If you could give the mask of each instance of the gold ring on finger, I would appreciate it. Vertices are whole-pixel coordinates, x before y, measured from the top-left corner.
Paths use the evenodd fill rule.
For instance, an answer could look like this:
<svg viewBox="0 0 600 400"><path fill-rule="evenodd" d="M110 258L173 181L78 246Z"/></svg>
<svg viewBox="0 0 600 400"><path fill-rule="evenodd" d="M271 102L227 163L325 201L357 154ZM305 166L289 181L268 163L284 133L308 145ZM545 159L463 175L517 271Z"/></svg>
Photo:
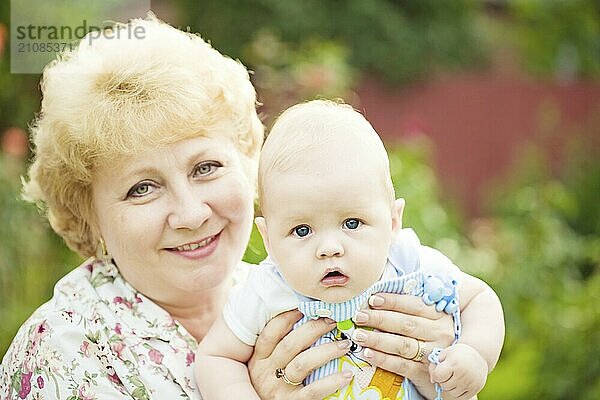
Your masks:
<svg viewBox="0 0 600 400"><path fill-rule="evenodd" d="M298 382L295 382L291 381L287 376L286 377L285 370L281 368L277 368L275 371L275 375L277 379L282 378L285 383L290 385L297 386L302 384L302 381Z"/></svg>
<svg viewBox="0 0 600 400"><path fill-rule="evenodd" d="M417 351L416 353L410 360L418 362L422 361L425 355L426 351L426 347L425 342L421 341L422 340L415 339L417 342Z"/></svg>

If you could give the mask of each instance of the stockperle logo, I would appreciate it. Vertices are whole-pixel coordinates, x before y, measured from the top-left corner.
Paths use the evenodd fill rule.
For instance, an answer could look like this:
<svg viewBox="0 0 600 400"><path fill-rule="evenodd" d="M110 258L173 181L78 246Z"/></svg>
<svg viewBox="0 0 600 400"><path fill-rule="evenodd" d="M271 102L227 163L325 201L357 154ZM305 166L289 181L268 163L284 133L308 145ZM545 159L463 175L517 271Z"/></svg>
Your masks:
<svg viewBox="0 0 600 400"><path fill-rule="evenodd" d="M73 49L82 39L91 43L99 38L110 39L126 38L141 40L145 38L144 28L140 26L135 27L127 26L121 29L109 29L115 21L126 22L133 18L145 17L150 9L150 0L11 0L11 14L10 35L11 73L41 73L45 65L57 57L59 53Z"/></svg>

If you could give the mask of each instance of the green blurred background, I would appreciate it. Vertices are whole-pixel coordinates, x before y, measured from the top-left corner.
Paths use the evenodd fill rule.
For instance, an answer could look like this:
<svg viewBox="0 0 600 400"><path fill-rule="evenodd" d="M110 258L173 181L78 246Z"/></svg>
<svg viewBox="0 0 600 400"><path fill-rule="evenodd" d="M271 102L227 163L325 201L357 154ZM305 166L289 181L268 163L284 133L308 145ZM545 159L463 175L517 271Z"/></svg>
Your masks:
<svg viewBox="0 0 600 400"><path fill-rule="evenodd" d="M173 25L199 32L221 51L249 65L262 105L260 111L267 128L282 109L296 102L317 96L342 98L363 110L387 143L397 194L407 199L404 225L413 227L425 243L444 251L463 269L487 281L498 292L505 309L507 336L502 356L480 399L600 399L600 390L600 60L600 3L596 1L521 0L490 1L384 0L283 1L279 0L181 0L151 2L156 14ZM0 283L0 358L20 325L35 308L51 297L54 282L82 261L67 249L35 208L19 200L20 181L30 157L26 127L40 107L39 75L11 75L8 50L10 11L8 2L0 4ZM255 263L265 255L259 237L254 233L245 258Z"/></svg>

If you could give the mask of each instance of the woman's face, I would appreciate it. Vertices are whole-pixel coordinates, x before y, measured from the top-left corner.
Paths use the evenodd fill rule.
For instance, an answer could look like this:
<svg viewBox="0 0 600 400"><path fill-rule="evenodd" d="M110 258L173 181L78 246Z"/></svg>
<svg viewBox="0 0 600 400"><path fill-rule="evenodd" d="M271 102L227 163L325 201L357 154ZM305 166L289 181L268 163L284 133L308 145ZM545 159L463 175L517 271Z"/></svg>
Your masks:
<svg viewBox="0 0 600 400"><path fill-rule="evenodd" d="M203 290L216 287L223 282L236 264L240 261L249 238L253 213L253 188L242 166L241 155L227 138L199 137L181 141L159 149L149 151L114 162L97 170L92 184L93 198L98 228L106 243L106 247L125 279L135 288L153 300L170 304L179 302L183 299L197 299Z"/></svg>

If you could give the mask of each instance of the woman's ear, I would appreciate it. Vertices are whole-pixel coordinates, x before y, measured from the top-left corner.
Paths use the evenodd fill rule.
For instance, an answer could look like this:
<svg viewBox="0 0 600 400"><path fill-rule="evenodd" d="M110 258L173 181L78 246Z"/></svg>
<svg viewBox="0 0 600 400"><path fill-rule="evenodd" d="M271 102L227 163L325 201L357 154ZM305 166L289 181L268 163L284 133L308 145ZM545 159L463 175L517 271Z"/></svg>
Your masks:
<svg viewBox="0 0 600 400"><path fill-rule="evenodd" d="M402 227L402 222L403 212L405 204L405 200L401 198L394 200L394 203L392 213L392 229L394 233L398 233L398 232Z"/></svg>
<svg viewBox="0 0 600 400"><path fill-rule="evenodd" d="M263 241L265 248L269 254L271 253L270 248L266 223L264 217L256 217L254 221L263 240Z"/></svg>

